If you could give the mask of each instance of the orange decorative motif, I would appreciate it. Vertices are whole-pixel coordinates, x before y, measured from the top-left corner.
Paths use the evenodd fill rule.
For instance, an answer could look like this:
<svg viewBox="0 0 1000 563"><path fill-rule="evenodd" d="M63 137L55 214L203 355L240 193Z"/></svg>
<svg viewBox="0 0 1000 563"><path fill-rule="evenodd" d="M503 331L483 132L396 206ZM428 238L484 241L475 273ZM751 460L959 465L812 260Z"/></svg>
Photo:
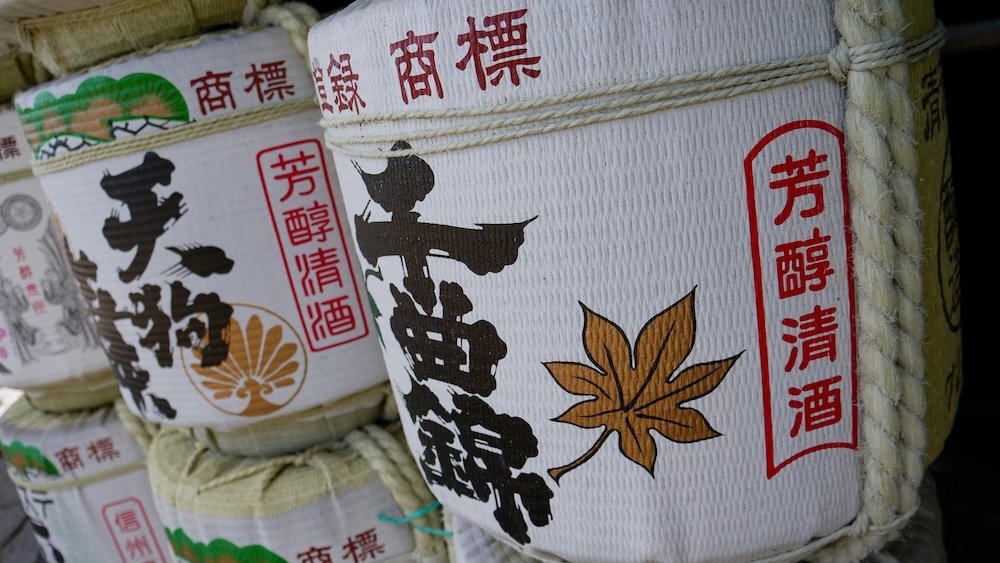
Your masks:
<svg viewBox="0 0 1000 563"><path fill-rule="evenodd" d="M229 355L223 363L205 368L200 363L202 353L200 349L192 349L193 362L185 360L183 364L190 379L203 398L221 411L240 416L255 417L266 415L279 410L292 401L301 388L306 376L307 359L301 339L289 323L274 313L258 307L247 305L234 305L235 310L228 329Z"/></svg>

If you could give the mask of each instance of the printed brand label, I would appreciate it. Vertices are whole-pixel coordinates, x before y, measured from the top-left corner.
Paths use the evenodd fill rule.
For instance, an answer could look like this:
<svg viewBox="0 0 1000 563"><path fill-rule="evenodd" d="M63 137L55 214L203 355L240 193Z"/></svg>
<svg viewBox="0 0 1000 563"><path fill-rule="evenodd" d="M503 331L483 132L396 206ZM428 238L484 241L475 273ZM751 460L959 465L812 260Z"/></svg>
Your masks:
<svg viewBox="0 0 1000 563"><path fill-rule="evenodd" d="M300 320L311 350L315 352L348 343L367 336L369 332L357 285L341 221L336 207L324 150L318 140L311 139L265 150L257 155L258 168L277 238L281 244L282 256L299 313Z"/></svg>
<svg viewBox="0 0 1000 563"><path fill-rule="evenodd" d="M853 278L850 253L849 207L843 134L830 124L816 121L798 121L782 126L764 137L747 156L745 166L756 286L769 479L798 458L825 448L857 448L857 409ZM771 347L778 334L783 345ZM825 214L838 221L823 221Z"/></svg>
<svg viewBox="0 0 1000 563"><path fill-rule="evenodd" d="M140 562L145 563L170 561L164 555L163 549L159 543L159 539L153 529L145 508L139 500L132 497L105 504L101 511L105 524L113 539L122 563Z"/></svg>

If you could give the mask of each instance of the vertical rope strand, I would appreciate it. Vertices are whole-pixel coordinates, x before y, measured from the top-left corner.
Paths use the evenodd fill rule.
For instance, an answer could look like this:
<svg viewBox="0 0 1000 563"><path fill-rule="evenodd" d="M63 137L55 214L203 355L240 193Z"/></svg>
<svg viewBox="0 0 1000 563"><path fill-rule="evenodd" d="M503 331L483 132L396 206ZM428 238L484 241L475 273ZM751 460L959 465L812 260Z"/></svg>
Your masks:
<svg viewBox="0 0 1000 563"><path fill-rule="evenodd" d="M921 304L922 229L916 179L920 160L914 132L914 114L909 92L909 65L904 62L882 69L849 72L845 116L848 150L848 173L852 197L852 221L856 236L855 253L859 335L859 379L863 409L862 436L864 455L862 505L853 534L818 551L810 558L817 561L854 561L889 542L908 519L897 516L911 512L919 502L918 487L923 474L922 453L926 439L923 417L925 402L923 387L923 310ZM836 26L848 47L880 41L899 35L907 24L900 0L837 0L833 6Z"/></svg>
<svg viewBox="0 0 1000 563"><path fill-rule="evenodd" d="M919 172L919 151L914 131L915 125L914 109L910 95L910 73L908 64L896 64L888 69L889 95L893 112L888 137L895 167L890 182L896 207L896 217L894 234L899 251L896 282L901 291L898 310L899 334L898 363L902 374L900 411L902 427L902 472L905 482L900 484L900 511L905 512L915 508L919 503L919 488L923 475L923 453L926 446L926 429L923 421L926 410L926 399L924 391L924 318L922 276L923 236L922 220L917 183ZM900 0L883 0L884 21L891 34L900 35L908 24Z"/></svg>

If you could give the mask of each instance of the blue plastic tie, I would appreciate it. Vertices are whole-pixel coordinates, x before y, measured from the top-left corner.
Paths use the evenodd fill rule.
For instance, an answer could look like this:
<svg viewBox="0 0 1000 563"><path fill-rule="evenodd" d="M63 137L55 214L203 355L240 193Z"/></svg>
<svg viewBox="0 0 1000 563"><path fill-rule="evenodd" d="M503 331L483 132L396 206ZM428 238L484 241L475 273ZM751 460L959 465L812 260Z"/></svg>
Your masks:
<svg viewBox="0 0 1000 563"><path fill-rule="evenodd" d="M441 506L439 501L435 501L430 504L411 513L402 518L397 518L391 517L383 513L378 513L378 520L398 525L410 525L414 530L434 535L446 537L451 537L453 532L436 528L410 523L414 520L424 516L435 510Z"/></svg>

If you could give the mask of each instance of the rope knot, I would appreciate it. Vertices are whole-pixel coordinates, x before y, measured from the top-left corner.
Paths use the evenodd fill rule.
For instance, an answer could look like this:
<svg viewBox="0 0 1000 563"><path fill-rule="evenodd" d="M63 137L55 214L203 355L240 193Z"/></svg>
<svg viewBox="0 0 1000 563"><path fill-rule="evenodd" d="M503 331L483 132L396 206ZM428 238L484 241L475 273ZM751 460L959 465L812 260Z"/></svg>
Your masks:
<svg viewBox="0 0 1000 563"><path fill-rule="evenodd" d="M324 443L321 443L292 456L287 462L294 466L303 466L309 464L313 456L319 452L328 449L328 444Z"/></svg>
<svg viewBox="0 0 1000 563"><path fill-rule="evenodd" d="M850 49L846 41L841 40L836 47L829 52L827 59L830 69L831 74L835 80L846 83L848 73L851 69L851 62Z"/></svg>

